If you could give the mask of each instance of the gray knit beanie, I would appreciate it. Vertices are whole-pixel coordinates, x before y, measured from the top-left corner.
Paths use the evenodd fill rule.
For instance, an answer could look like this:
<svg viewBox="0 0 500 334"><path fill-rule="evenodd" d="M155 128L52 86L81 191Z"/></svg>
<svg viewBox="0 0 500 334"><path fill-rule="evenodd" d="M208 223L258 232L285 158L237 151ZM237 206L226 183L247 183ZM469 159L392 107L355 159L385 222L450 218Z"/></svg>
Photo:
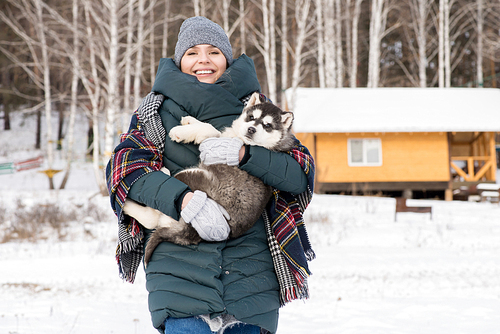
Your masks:
<svg viewBox="0 0 500 334"><path fill-rule="evenodd" d="M186 51L193 46L201 44L209 44L214 46L221 50L227 61L229 66L231 65L233 61L232 48L228 38L222 27L207 18L201 16L197 16L186 19L181 25L175 49L174 62L180 68L181 59Z"/></svg>

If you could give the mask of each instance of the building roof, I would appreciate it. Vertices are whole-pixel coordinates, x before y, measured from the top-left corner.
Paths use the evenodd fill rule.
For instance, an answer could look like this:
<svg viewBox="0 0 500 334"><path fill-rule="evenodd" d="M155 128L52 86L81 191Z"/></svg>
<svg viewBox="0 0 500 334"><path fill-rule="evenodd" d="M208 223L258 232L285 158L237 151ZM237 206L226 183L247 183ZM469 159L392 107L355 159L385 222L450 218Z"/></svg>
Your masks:
<svg viewBox="0 0 500 334"><path fill-rule="evenodd" d="M398 132L500 132L500 89L487 88L324 88L298 88L292 101L291 90L287 90L287 97L294 113L294 131L298 133L304 132L329 133Z"/></svg>

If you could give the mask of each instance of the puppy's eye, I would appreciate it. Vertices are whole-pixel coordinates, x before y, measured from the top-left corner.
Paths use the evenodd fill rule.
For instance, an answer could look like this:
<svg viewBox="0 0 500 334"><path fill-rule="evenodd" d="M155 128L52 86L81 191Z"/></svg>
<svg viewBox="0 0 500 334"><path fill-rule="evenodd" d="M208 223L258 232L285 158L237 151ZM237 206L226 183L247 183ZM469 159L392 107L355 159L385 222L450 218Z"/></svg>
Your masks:
<svg viewBox="0 0 500 334"><path fill-rule="evenodd" d="M253 115L249 115L248 118L250 121L254 120L255 119Z"/></svg>
<svg viewBox="0 0 500 334"><path fill-rule="evenodd" d="M268 130L272 129L272 124L268 123L264 124L263 125L264 129Z"/></svg>

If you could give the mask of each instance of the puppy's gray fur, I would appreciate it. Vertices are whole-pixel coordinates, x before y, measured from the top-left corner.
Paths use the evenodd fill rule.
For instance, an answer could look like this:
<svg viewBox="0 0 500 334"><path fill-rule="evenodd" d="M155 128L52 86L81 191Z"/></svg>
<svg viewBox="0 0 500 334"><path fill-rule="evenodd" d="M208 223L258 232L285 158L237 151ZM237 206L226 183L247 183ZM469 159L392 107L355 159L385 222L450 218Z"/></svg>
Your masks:
<svg viewBox="0 0 500 334"><path fill-rule="evenodd" d="M175 175L177 179L187 184L192 191L198 190L203 191L212 199L224 207L229 214L230 238L235 238L246 232L258 219L270 198L272 193L271 187L266 185L259 179L250 175L236 166L229 166L224 164L208 165L201 163L198 167L187 169ZM210 137L238 137L247 145L262 146L274 151L288 151L293 147L295 140L291 132L293 117L292 112L285 112L271 103L261 101L259 93L254 93L239 118L234 121L231 127L226 129L221 133L208 123L201 122L192 117L182 117L181 126L174 127L168 134L175 142L193 142L197 144ZM194 228L181 219L177 221L154 209L140 205L127 198L124 208L126 214L135 218L143 225L149 228L157 228L152 234L147 244L144 261L147 265L155 248L163 241L167 241L183 245L197 244L202 240Z"/></svg>

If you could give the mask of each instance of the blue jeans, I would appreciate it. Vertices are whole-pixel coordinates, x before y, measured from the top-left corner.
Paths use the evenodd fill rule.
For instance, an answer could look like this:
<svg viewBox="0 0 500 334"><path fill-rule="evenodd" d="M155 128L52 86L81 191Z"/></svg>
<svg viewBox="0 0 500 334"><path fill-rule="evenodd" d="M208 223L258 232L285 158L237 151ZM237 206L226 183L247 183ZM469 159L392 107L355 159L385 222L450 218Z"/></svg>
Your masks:
<svg viewBox="0 0 500 334"><path fill-rule="evenodd" d="M164 321L165 329L165 334L184 334L188 333L193 334L214 334L217 332L212 332L210 328L206 322L200 318L195 317L183 318L173 318L169 317ZM225 330L223 334L260 334L260 328L256 326L242 323L239 323Z"/></svg>

